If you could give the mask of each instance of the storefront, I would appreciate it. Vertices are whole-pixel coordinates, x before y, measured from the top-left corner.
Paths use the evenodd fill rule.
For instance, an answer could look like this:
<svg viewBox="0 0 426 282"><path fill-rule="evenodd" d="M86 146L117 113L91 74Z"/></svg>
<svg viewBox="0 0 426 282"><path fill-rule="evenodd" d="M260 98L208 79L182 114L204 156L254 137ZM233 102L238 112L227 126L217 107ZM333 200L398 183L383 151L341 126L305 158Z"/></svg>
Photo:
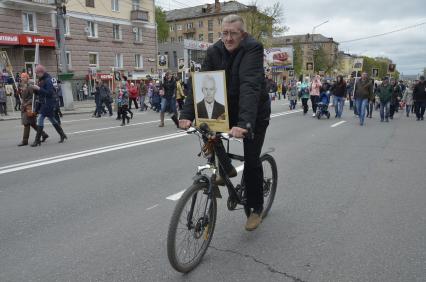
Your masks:
<svg viewBox="0 0 426 282"><path fill-rule="evenodd" d="M40 63L45 65L49 72L56 73L57 67L57 62L55 52L55 41L54 37L23 34L10 34L0 33L0 50L7 53L11 64L15 73L25 71L32 77L34 74L35 63ZM6 66L0 65L2 71ZM37 55L36 44L39 46Z"/></svg>

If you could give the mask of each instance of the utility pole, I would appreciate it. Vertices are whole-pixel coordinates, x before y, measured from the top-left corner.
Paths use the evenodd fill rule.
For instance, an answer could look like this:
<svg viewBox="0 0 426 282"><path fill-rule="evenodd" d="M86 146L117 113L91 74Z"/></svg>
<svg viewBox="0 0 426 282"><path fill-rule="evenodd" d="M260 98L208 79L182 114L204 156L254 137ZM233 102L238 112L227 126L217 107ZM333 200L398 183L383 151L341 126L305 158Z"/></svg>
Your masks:
<svg viewBox="0 0 426 282"><path fill-rule="evenodd" d="M65 34L66 0L55 0L56 10L56 35L57 51L59 54L59 61L60 63L59 68L58 79L61 80L61 87L65 110L71 110L74 108L73 103L73 98L71 84L70 80L74 74L69 73L65 46Z"/></svg>

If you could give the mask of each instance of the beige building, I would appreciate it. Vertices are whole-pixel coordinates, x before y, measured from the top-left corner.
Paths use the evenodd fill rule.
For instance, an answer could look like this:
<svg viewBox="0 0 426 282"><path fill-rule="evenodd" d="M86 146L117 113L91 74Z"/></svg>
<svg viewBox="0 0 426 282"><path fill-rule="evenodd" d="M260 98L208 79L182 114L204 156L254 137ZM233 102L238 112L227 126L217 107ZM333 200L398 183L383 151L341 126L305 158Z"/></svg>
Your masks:
<svg viewBox="0 0 426 282"><path fill-rule="evenodd" d="M141 77L156 71L156 57L157 49L154 1L128 0L69 0L66 5L67 11L66 15L65 32L68 67L76 79L85 80L89 73L110 74L113 69L122 71L130 77ZM0 50L6 50L16 71L21 71L25 69L32 71L34 65L35 47L36 43L40 43L40 63L46 65L49 72L56 73L58 61L55 50L56 44L55 32L56 26L56 9L54 0L1 0L0 5Z"/></svg>
<svg viewBox="0 0 426 282"><path fill-rule="evenodd" d="M311 67L314 66L316 74L320 71L327 71L327 69L320 69L316 66L312 65L314 61L314 54L322 48L325 56L324 61L327 66L328 70L328 74L333 74L336 69L337 65L338 43L331 38L326 37L320 34L307 34L305 35L294 35L278 37L273 38L273 47L283 47L290 46L294 48L294 44L300 44L301 49L302 53L302 71L303 75L313 74ZM283 71L282 76L288 77L288 71Z"/></svg>

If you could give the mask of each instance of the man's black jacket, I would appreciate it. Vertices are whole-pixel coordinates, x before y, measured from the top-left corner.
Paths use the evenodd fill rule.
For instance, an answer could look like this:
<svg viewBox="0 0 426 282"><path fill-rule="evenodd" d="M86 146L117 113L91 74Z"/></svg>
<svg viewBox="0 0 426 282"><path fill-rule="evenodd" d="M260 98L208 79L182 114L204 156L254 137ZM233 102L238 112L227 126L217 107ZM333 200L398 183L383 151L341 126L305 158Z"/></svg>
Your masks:
<svg viewBox="0 0 426 282"><path fill-rule="evenodd" d="M226 84L227 92L228 112L230 120L230 127L237 126L245 129L249 123L254 128L260 121L269 120L271 111L269 96L266 91L263 64L263 46L250 36L248 36L240 42L240 46L236 51L231 54L226 50L222 41L217 42L207 50L207 56L202 68L203 71L225 70L226 74ZM192 93L192 87L189 87L190 91L181 114L180 119L184 119L193 120L195 117ZM191 79L188 83L192 84Z"/></svg>

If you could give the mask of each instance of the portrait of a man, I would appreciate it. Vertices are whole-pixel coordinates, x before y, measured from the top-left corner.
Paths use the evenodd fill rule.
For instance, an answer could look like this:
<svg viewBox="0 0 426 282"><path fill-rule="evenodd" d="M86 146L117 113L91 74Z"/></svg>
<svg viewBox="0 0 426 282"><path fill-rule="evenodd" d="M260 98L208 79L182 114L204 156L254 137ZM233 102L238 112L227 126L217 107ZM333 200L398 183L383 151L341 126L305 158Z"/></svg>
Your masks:
<svg viewBox="0 0 426 282"><path fill-rule="evenodd" d="M201 101L197 103L197 108L198 118L213 119L217 119L221 120L225 119L225 109L224 105L216 101L215 97L217 90L216 82L214 77L210 75L205 75L202 80L202 92L204 97Z"/></svg>
<svg viewBox="0 0 426 282"><path fill-rule="evenodd" d="M307 64L306 62L306 70L311 71L313 70L313 63L312 62L308 62Z"/></svg>

